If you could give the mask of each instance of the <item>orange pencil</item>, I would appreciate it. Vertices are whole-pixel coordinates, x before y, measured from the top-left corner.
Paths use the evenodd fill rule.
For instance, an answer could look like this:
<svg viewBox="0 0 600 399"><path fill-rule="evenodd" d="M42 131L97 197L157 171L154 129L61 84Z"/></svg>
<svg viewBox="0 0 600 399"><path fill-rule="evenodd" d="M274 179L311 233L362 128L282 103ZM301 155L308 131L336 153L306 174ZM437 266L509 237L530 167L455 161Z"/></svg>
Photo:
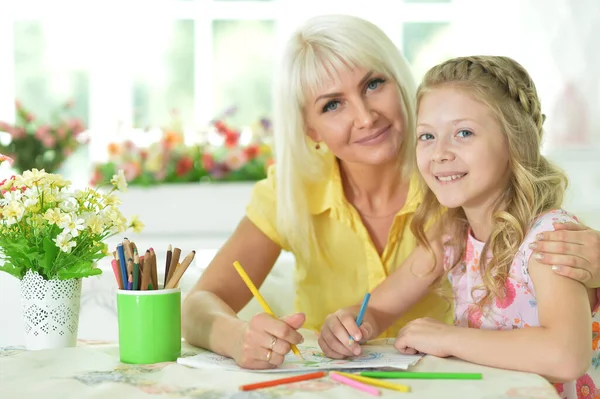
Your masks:
<svg viewBox="0 0 600 399"><path fill-rule="evenodd" d="M112 259L111 263L115 276L116 277L119 289L123 290L123 285L122 278L120 270L118 263L116 259Z"/></svg>
<svg viewBox="0 0 600 399"><path fill-rule="evenodd" d="M322 372L317 372L290 377L289 377L252 384L244 385L238 388L243 391L247 391L280 385L285 384L308 380L321 378L327 375L326 373L321 371Z"/></svg>

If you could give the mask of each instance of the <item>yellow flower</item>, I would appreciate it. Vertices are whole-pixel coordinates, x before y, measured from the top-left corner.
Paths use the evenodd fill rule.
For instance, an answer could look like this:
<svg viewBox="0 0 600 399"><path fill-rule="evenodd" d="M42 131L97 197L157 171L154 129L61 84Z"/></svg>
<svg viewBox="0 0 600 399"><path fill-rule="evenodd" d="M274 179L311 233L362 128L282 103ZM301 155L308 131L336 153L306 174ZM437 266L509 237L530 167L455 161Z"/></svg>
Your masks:
<svg viewBox="0 0 600 399"><path fill-rule="evenodd" d="M53 224L58 225L61 221L62 214L60 209L58 208L52 208L54 209L49 209L45 212L44 217L50 224Z"/></svg>
<svg viewBox="0 0 600 399"><path fill-rule="evenodd" d="M135 215L131 217L130 225L135 233L140 233L143 229L145 227L144 223L139 220L139 216L137 215Z"/></svg>

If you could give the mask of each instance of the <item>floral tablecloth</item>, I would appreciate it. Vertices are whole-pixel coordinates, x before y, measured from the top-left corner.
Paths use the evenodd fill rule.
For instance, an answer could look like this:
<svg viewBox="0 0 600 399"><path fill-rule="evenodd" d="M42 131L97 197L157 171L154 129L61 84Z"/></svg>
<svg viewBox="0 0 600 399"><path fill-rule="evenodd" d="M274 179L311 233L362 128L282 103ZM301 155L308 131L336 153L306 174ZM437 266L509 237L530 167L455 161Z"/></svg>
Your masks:
<svg viewBox="0 0 600 399"><path fill-rule="evenodd" d="M240 385L284 377L284 374L272 375L211 369L193 369L173 363L162 363L151 365L128 365L119 362L118 346L113 343L83 341L75 348L35 351L27 351L19 347L0 348L0 399L23 398L65 399L74 398L122 398L135 399L140 398L251 399L292 399L310 397L343 398L362 398L368 395L325 378L247 392L238 391ZM556 391L544 378L533 374L508 371L479 366L454 359L444 359L426 356L411 370L424 371L483 372L483 379L474 381L440 380L403 380L402 384L411 385L412 393L404 394L382 389L383 397L406 395L411 398L481 398L489 399L512 398L558 398ZM196 349L184 343L182 347L182 356L196 355Z"/></svg>

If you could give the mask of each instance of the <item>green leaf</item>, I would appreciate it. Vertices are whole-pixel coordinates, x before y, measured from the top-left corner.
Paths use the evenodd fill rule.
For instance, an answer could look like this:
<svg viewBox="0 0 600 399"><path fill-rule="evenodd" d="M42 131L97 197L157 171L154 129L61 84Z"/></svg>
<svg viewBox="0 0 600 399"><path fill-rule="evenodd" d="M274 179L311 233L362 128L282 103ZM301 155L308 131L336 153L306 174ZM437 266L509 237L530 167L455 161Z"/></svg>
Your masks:
<svg viewBox="0 0 600 399"><path fill-rule="evenodd" d="M42 267L45 273L44 274L50 278L52 278L51 274L50 274L55 261L57 256L59 252L59 249L53 241L48 237L44 237L43 241L44 257Z"/></svg>

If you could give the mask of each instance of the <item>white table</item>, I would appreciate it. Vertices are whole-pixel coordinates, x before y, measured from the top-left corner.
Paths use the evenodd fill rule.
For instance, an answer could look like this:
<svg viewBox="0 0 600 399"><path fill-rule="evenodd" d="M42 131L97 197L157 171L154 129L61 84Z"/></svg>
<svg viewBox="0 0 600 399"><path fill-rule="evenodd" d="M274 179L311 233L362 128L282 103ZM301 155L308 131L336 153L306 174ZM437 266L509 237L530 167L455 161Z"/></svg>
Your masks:
<svg viewBox="0 0 600 399"><path fill-rule="evenodd" d="M143 366L127 365L119 362L118 346L114 343L96 342L80 342L79 347L41 351L29 351L5 348L0 350L0 398L33 398L56 399L79 398L122 398L135 399L150 398L239 399L244 398L287 399L323 397L332 398L364 398L370 396L344 385L340 385L326 378L246 392L238 391L240 385L281 378L292 374L262 374L250 372L226 371L214 369L193 369L174 363L163 363ZM550 383L538 375L497 369L475 365L455 359L444 359L426 356L411 370L418 371L474 372L483 374L483 380L399 380L395 381L412 387L412 392L407 394L381 389L383 397L406 395L410 398L470 398L474 399L525 398L558 398L558 395ZM192 355L196 353L194 348L184 343L182 350L182 355Z"/></svg>

